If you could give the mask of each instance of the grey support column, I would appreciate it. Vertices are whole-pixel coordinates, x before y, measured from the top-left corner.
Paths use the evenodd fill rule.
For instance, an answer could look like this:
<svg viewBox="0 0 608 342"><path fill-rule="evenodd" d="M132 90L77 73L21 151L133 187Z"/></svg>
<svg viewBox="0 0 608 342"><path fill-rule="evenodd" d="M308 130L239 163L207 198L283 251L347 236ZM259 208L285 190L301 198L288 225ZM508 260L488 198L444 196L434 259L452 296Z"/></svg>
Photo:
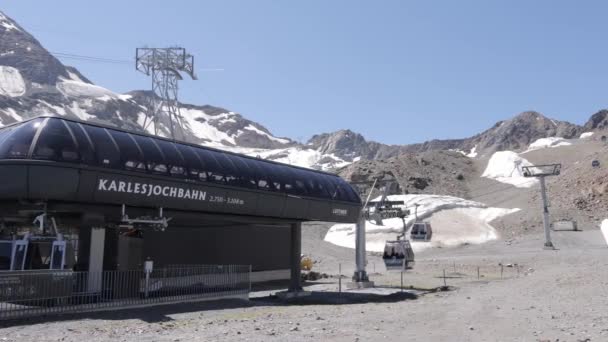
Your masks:
<svg viewBox="0 0 608 342"><path fill-rule="evenodd" d="M546 193L545 176L539 177L540 182L541 194L543 210L543 223L545 235L546 240L544 246L545 249L554 249L553 243L552 243L550 235L549 213L548 208L548 202Z"/></svg>
<svg viewBox="0 0 608 342"><path fill-rule="evenodd" d="M105 238L105 228L94 228L91 229L91 234L89 255L88 278L87 285L88 283L88 291L91 293L99 292L102 288L102 278L104 254Z"/></svg>
<svg viewBox="0 0 608 342"><path fill-rule="evenodd" d="M369 280L365 269L366 263L366 243L365 220L363 216L361 216L358 221L356 225L356 243L355 247L356 261L356 268L355 272L353 276L353 282L368 282Z"/></svg>
<svg viewBox="0 0 608 342"><path fill-rule="evenodd" d="M295 223L291 225L290 250L290 261L291 275L290 279L289 292L298 292L302 290L301 283L301 223Z"/></svg>

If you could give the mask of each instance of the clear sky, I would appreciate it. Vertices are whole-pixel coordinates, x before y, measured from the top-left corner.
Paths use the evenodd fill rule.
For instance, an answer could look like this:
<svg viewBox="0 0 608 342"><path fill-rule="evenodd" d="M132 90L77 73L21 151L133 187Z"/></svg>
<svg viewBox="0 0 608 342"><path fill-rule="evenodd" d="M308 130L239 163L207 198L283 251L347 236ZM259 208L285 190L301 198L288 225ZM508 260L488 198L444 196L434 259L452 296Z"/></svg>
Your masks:
<svg viewBox="0 0 608 342"><path fill-rule="evenodd" d="M160 47L182 45L195 55L199 81L182 81L180 97L185 102L216 105L235 111L268 127L275 135L307 140L312 134L348 128L363 134L366 138L392 144L414 143L434 138L454 138L470 136L524 110L536 110L554 118L582 124L597 110L607 107L608 46L606 20L608 1L513 0L377 1L335 0L282 1L276 0L207 1L201 0L52 0L3 0L1 9L37 37L49 51L125 60L133 59L135 48L141 46ZM65 60L66 64L73 65L94 82L118 92L150 88L150 80L131 65ZM224 71L210 71L203 68L220 68Z"/></svg>

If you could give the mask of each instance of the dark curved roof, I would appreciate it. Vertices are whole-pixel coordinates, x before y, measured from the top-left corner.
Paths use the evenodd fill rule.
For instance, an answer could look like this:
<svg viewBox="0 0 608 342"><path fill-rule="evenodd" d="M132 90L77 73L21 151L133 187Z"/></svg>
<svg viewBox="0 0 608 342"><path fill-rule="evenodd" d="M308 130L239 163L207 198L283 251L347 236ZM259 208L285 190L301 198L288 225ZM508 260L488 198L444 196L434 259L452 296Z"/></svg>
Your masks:
<svg viewBox="0 0 608 342"><path fill-rule="evenodd" d="M53 116L41 116L0 128L0 159L24 159L47 160L123 170L212 183L218 183L231 186L348 202L361 204L360 198L348 183L335 174L280 163L188 143L176 141L143 133L124 130L110 126Z"/></svg>

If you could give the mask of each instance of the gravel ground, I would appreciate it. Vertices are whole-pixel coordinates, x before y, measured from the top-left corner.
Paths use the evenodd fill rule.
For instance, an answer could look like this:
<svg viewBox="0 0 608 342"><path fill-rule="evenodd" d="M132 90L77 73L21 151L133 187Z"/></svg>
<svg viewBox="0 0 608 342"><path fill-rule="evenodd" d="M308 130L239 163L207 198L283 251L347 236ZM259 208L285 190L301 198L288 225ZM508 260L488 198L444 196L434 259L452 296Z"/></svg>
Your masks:
<svg viewBox="0 0 608 342"><path fill-rule="evenodd" d="M1 323L0 341L274 341L308 341L312 340L349 341L602 341L608 340L608 314L605 309L608 304L608 250L598 229L587 228L584 232L558 232L553 234L557 251L542 250L542 234L536 232L507 241L501 240L485 244L431 250L419 253L415 269L405 274L406 292L401 293L399 273L386 273L378 256L369 256L369 269L375 264L376 271L370 275L379 288L369 293L344 292L338 295L337 264L343 263L344 274L351 275L353 251L323 243L320 239L329 225L318 224L304 226L304 252L313 256L322 255L315 265L316 271L327 272L333 276L320 282L306 284L314 295L296 302L284 302L268 295L268 291L253 293L251 302L233 301L174 305L143 309L73 315L49 319ZM449 291L437 291L438 287L444 285L443 271Z"/></svg>

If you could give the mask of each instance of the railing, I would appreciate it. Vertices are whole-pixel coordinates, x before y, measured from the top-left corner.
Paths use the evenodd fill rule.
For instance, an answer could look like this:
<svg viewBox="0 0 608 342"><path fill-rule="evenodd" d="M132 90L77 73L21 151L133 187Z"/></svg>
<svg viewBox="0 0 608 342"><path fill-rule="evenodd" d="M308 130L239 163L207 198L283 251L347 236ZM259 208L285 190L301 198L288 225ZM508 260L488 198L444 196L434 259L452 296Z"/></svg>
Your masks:
<svg viewBox="0 0 608 342"><path fill-rule="evenodd" d="M231 297L247 298L250 291L250 265L205 265L204 266L176 267L157 269L147 272L139 270L91 272L55 271L23 271L0 272L0 320L44 315L128 308L167 303L172 303Z"/></svg>

